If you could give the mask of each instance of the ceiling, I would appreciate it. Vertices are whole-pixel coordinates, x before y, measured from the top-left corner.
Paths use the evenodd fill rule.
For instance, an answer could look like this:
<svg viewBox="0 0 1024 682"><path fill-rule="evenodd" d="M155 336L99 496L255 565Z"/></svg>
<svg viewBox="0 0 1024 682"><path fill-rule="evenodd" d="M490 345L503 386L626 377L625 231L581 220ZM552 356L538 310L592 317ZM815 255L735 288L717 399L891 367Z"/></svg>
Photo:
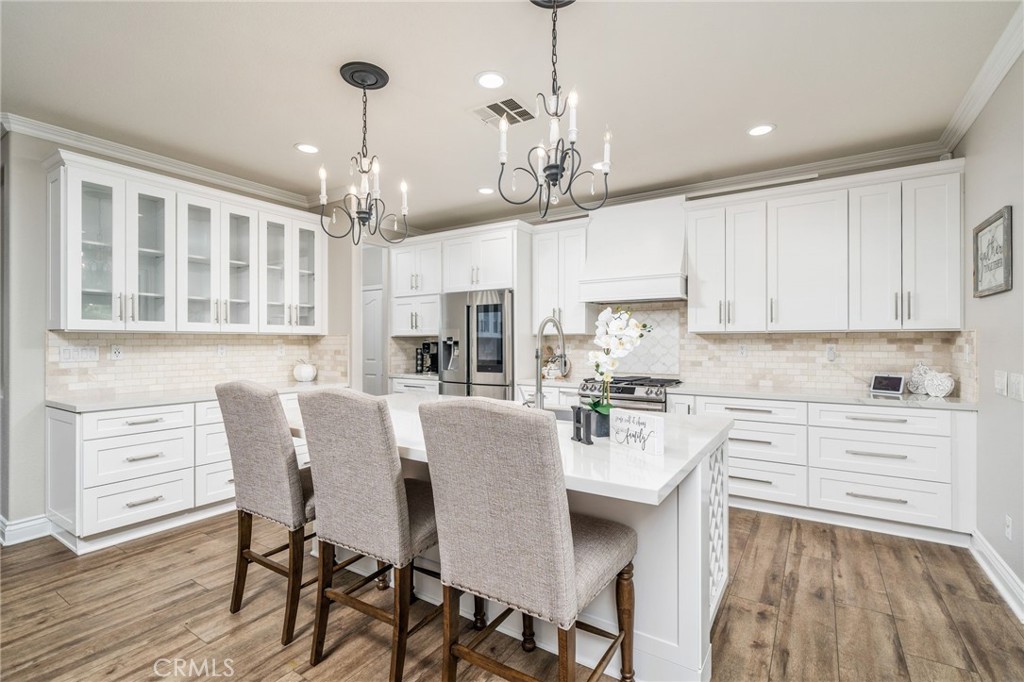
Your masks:
<svg viewBox="0 0 1024 682"><path fill-rule="evenodd" d="M369 95L369 151L381 157L383 197L397 203L399 180L409 183L410 225L432 230L521 213L522 209L476 191L496 183L498 133L472 116L475 107L512 95L532 107L536 93L550 88L550 14L523 0L511 2L159 3L2 2L0 109L307 196L318 194L317 167L325 162L331 189L349 185L348 160L360 145L360 92L342 82L337 67L350 60L374 61L390 72L390 85ZM564 89L578 89L580 145L587 163L599 160L604 129L613 131L611 192L618 196L937 140L1015 10L1018 2L606 2L579 0L559 13L559 77ZM527 149L546 135L546 123L535 121L510 130L510 162L524 162ZM502 71L508 83L497 91L477 87L473 76L485 70ZM754 139L744 131L761 121L777 124L775 133ZM292 149L296 142L315 143L322 152L309 157Z"/></svg>

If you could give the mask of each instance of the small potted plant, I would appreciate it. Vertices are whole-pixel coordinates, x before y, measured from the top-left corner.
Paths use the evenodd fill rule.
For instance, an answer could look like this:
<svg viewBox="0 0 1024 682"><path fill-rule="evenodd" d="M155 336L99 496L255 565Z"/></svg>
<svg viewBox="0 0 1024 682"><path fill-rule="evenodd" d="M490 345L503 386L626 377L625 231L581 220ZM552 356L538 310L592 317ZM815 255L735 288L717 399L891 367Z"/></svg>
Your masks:
<svg viewBox="0 0 1024 682"><path fill-rule="evenodd" d="M629 310L608 308L600 313L597 320L594 342L601 349L588 353L588 360L594 367L596 375L602 382L601 396L593 400L590 406L594 413L594 436L605 437L609 435L609 416L611 409L611 382L620 360L638 346L642 338L653 330L652 325L637 321Z"/></svg>

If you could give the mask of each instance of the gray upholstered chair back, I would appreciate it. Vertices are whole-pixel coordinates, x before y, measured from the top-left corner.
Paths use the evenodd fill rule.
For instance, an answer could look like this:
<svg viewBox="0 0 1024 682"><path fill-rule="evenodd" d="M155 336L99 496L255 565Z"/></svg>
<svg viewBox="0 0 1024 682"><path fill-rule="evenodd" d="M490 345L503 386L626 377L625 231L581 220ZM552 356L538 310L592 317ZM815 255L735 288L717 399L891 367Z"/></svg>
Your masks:
<svg viewBox="0 0 1024 682"><path fill-rule="evenodd" d="M553 414L483 397L423 403L420 410L434 495L443 583L492 599L554 623L572 623L578 614L573 545L563 470Z"/></svg>
<svg viewBox="0 0 1024 682"><path fill-rule="evenodd" d="M250 381L235 381L216 385L216 390L225 426L232 464L237 508L278 522L293 530L306 524L305 506L294 446L289 425L277 392L272 389Z"/></svg>
<svg viewBox="0 0 1024 682"><path fill-rule="evenodd" d="M317 496L317 534L321 539L400 567L412 561L407 497L389 409L385 400L347 389L325 389L299 394L299 400L310 456L314 488Z"/></svg>

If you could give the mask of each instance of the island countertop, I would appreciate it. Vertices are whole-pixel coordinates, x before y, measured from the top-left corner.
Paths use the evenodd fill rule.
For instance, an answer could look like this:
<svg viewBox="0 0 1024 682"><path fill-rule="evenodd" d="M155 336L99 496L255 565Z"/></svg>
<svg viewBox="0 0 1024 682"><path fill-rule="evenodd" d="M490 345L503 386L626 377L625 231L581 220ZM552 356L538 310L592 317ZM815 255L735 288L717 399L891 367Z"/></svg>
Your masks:
<svg viewBox="0 0 1024 682"><path fill-rule="evenodd" d="M666 433L664 455L655 455L613 444L609 438L595 438L593 446L571 441L572 427L569 422L557 422L566 489L655 506L661 504L698 464L723 444L733 423L729 418L714 416L690 416L666 414ZM404 393L387 396L400 455L408 460L428 462L418 409L422 402L452 399L451 397Z"/></svg>

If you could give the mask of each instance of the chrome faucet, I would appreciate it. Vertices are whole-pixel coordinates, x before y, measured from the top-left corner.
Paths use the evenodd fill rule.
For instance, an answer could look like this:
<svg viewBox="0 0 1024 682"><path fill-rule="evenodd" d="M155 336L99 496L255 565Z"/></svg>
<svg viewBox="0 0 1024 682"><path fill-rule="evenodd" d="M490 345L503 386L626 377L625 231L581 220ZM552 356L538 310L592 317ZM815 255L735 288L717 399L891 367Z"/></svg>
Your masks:
<svg viewBox="0 0 1024 682"><path fill-rule="evenodd" d="M554 357L560 360L561 372L564 376L567 369L563 329L557 318L553 316L548 316L541 321L537 332L537 347L535 352L536 362L536 389L533 404L537 409L544 409L544 401L542 389L543 365L543 358L541 350L543 343L543 335L548 324L553 324L557 334L560 353ZM530 401L526 400L524 404L529 405Z"/></svg>

